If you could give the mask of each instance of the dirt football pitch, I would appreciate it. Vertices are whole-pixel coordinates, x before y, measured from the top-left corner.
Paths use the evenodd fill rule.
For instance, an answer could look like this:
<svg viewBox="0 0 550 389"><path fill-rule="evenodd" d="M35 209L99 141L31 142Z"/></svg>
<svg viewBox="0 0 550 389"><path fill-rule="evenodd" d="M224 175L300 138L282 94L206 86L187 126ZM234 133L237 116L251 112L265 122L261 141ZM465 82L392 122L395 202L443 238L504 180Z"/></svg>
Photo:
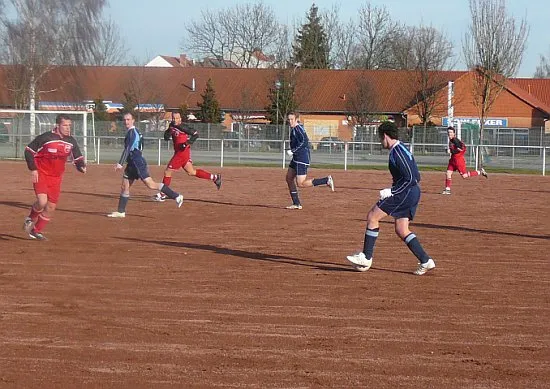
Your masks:
<svg viewBox="0 0 550 389"><path fill-rule="evenodd" d="M58 209L45 231L48 241L31 241L21 228L34 197L29 173L24 162L1 162L2 185L0 203L0 388L477 388L550 388L550 177L529 175L490 174L489 178L461 179L455 175L452 196L441 196L444 172L423 172L422 199L412 228L438 267L422 277L411 275L418 262L394 233L392 219L382 222L372 268L366 273L355 272L344 258L362 247L367 211L391 180L388 171L354 171L310 169L311 178L332 174L337 187L333 194L326 186L301 190L303 211L283 209L290 204L283 168L222 168L223 186L219 192L213 183L175 172L172 187L187 198L180 210L173 201L153 203L154 193L138 182L133 188L125 219L110 219L104 215L116 209L121 176L109 165L91 165L84 176L68 165ZM153 166L151 176L160 181L163 167Z"/></svg>

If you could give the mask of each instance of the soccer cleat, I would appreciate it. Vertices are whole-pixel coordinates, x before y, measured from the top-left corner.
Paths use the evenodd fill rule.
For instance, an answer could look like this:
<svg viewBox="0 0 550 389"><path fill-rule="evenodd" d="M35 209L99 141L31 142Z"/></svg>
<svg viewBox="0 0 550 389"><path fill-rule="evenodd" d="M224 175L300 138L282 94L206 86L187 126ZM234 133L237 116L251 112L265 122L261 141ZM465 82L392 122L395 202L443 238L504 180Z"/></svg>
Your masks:
<svg viewBox="0 0 550 389"><path fill-rule="evenodd" d="M26 217L24 223L23 228L25 232L30 234L34 226L34 224L31 218L30 217Z"/></svg>
<svg viewBox="0 0 550 389"><path fill-rule="evenodd" d="M331 175L328 176L327 187L328 185L333 193L335 190L334 185L334 181Z"/></svg>
<svg viewBox="0 0 550 389"><path fill-rule="evenodd" d="M481 167L480 171L481 175L486 178L488 178L488 175L483 167L482 169Z"/></svg>
<svg viewBox="0 0 550 389"><path fill-rule="evenodd" d="M217 174L215 179L214 182L218 190L220 190L222 183L222 179L221 174Z"/></svg>
<svg viewBox="0 0 550 389"><path fill-rule="evenodd" d="M177 196L175 200L177 204L178 208L180 208L183 204L183 200L184 202L183 194L182 196L181 194Z"/></svg>
<svg viewBox="0 0 550 389"><path fill-rule="evenodd" d="M419 264L417 269L413 272L413 274L418 275L422 275L435 268L435 262L430 258L427 262L423 264L421 263Z"/></svg>
<svg viewBox="0 0 550 389"><path fill-rule="evenodd" d="M121 212L115 211L107 215L108 217L113 218L125 218L125 212Z"/></svg>
<svg viewBox="0 0 550 389"><path fill-rule="evenodd" d="M348 261L349 261L353 264L355 269L362 272L369 270L372 265L372 258L368 259L366 257L364 253L362 252L358 252L358 253L346 257Z"/></svg>
<svg viewBox="0 0 550 389"><path fill-rule="evenodd" d="M41 233L34 230L34 227L29 233L29 237L36 240L47 240L45 236Z"/></svg>
<svg viewBox="0 0 550 389"><path fill-rule="evenodd" d="M302 205L298 204L293 204L291 205L286 207L286 209L295 209L300 210L302 209Z"/></svg>
<svg viewBox="0 0 550 389"><path fill-rule="evenodd" d="M445 189L440 193L443 195L451 195L451 190L449 189Z"/></svg>
<svg viewBox="0 0 550 389"><path fill-rule="evenodd" d="M161 193L157 193L153 198L154 201L159 202L164 202L166 200L167 196Z"/></svg>

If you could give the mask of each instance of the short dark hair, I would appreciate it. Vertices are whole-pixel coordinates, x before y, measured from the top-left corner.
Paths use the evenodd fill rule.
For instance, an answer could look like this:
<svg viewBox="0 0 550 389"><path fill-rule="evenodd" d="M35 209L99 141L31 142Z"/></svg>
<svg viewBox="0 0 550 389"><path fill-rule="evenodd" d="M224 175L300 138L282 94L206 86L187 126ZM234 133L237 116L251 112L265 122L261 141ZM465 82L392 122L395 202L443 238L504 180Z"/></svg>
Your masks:
<svg viewBox="0 0 550 389"><path fill-rule="evenodd" d="M60 125L63 120L67 120L71 121L72 120L69 115L65 114L58 114L56 117L56 124Z"/></svg>
<svg viewBox="0 0 550 389"><path fill-rule="evenodd" d="M456 132L454 127L453 126L449 126L447 129L447 131L449 130L453 130L451 131Z"/></svg>
<svg viewBox="0 0 550 389"><path fill-rule="evenodd" d="M133 112L129 111L125 111L122 113L122 117L126 116L127 115L131 115L132 118L135 119L135 116Z"/></svg>
<svg viewBox="0 0 550 389"><path fill-rule="evenodd" d="M298 112L294 111L289 111L291 112L288 112L287 116L292 115L296 116L294 117L298 119L300 118L300 114Z"/></svg>
<svg viewBox="0 0 550 389"><path fill-rule="evenodd" d="M387 121L383 121L378 128L378 134L381 139L385 133L387 135L392 139L398 139L398 129L395 123L393 122Z"/></svg>

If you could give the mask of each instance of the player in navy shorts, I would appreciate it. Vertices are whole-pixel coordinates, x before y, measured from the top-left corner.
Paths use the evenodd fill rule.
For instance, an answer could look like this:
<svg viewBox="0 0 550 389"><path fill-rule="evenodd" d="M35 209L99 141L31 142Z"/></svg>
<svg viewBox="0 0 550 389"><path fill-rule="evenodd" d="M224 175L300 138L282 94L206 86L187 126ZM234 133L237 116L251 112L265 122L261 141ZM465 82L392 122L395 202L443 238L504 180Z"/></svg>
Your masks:
<svg viewBox="0 0 550 389"><path fill-rule="evenodd" d="M392 122L382 122L377 131L383 148L389 149L389 169L393 180L391 188L387 188L380 191L380 200L372 207L367 216L367 226L365 235L363 251L346 257L360 271L366 271L371 267L375 243L379 233L379 221L389 215L395 219L395 232L407 245L420 262L414 274L422 275L436 267L435 263L424 250L415 234L409 230L409 222L414 219L421 193L419 185L420 179L420 174L413 156L409 150L398 139L398 127Z"/></svg>
<svg viewBox="0 0 550 389"><path fill-rule="evenodd" d="M306 132L303 126L299 121L299 113L292 112L288 114L289 124L291 128L290 139L290 149L286 151L292 158L287 172L286 179L290 194L293 204L285 208L290 209L303 209L298 194L298 187L302 188L323 185L328 185L334 192L334 182L330 175L326 177L313 179L307 179L307 173L310 163L310 155L309 140Z"/></svg>
<svg viewBox="0 0 550 389"><path fill-rule="evenodd" d="M150 176L148 171L147 164L142 154L142 136L135 127L135 119L132 113L127 112L123 117L127 132L125 138L125 148L118 163L115 166L115 171L122 170L124 164L127 163L123 176L117 211L112 212L106 216L113 218L125 218L126 208L130 194L130 188L136 180L140 179L149 188L164 193L169 199L174 199L180 208L183 202L183 196L175 192L168 186L161 183L156 183Z"/></svg>

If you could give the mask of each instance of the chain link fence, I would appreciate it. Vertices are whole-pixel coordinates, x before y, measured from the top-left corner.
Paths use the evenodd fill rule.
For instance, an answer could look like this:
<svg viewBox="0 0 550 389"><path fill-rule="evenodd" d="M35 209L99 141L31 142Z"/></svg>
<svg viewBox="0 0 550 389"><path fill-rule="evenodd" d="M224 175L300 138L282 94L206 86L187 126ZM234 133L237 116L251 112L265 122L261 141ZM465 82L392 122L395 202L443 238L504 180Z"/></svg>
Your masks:
<svg viewBox="0 0 550 389"><path fill-rule="evenodd" d="M198 163L223 165L234 164L265 165L286 167L289 162L284 150L289 147L289 126L242 123L235 123L229 128L219 124L189 123L187 125L199 132L200 138L193 146L193 159ZM550 147L550 134L545 132L543 128L489 128L484 130L483 145L479 145L479 128L463 126L460 136L467 146L466 160L470 168L476 167L476 149L480 147L485 168L514 169L524 169L545 173L549 163L546 155ZM378 140L377 125L355 128L352 140L341 140L335 132L311 142L312 166L329 165L346 169L387 164L387 151L382 149ZM122 151L125 130L121 122L93 122L92 115L88 115L86 143L82 134L83 123L73 120L73 129L76 137L90 162L109 163L117 161ZM400 129L400 138L411 149L420 167L445 167L448 160L446 127L412 127ZM0 126L0 159L24 159L24 148L31 140L28 128L28 118L21 117L6 124L6 118ZM173 152L170 140L165 142L162 136L168 122L153 123L141 122L138 126L144 135L144 153L150 164L166 164ZM52 130L55 115L41 118L37 133ZM313 133L315 129L306 127L308 134Z"/></svg>

